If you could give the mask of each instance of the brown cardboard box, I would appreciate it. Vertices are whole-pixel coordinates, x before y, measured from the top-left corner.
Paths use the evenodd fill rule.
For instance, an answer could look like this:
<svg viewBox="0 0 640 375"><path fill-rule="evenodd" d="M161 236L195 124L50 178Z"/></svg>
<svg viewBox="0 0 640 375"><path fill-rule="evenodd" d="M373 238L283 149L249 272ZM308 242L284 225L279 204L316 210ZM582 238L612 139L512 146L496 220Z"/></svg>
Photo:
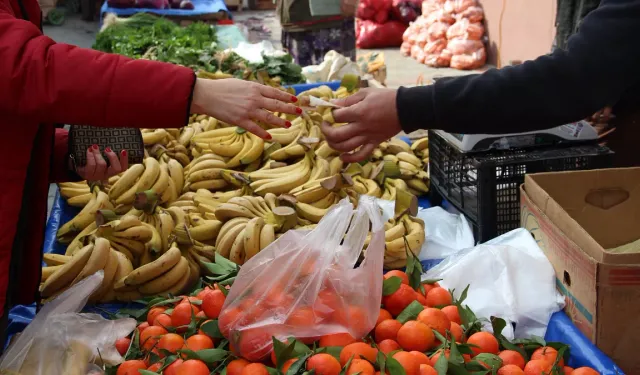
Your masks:
<svg viewBox="0 0 640 375"><path fill-rule="evenodd" d="M640 345L640 253L630 254L614 254L606 250L630 243L640 238L640 168L628 168L539 174L527 175L521 189L521 225L530 231L553 265L557 276L557 287L567 300L566 311L576 326L628 374L640 374L640 356L636 353Z"/></svg>

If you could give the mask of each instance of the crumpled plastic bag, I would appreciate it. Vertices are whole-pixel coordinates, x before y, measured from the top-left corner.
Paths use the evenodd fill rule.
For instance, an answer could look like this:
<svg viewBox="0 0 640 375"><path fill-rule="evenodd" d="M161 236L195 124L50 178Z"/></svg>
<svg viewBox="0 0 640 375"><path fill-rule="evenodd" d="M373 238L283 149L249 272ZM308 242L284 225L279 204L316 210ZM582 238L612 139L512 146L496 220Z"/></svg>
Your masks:
<svg viewBox="0 0 640 375"><path fill-rule="evenodd" d="M309 343L324 335L347 332L356 337L364 337L374 326L379 314L380 299L371 296L381 296L384 253L384 226L379 210L372 197L363 196L355 210L348 200L342 200L328 212L312 231L289 231L243 265L225 301L219 320L220 331L228 338L234 351L249 361L258 362L268 357L272 349L272 336L282 341L292 336ZM364 260L358 268L354 268L363 248L370 226L372 235Z"/></svg>
<svg viewBox="0 0 640 375"><path fill-rule="evenodd" d="M352 74L361 76L362 72L357 63L352 61L348 58L337 52L332 50L325 54L323 62L319 65L312 65L303 68L302 73L306 77L307 83L328 82L342 79L347 74Z"/></svg>
<svg viewBox="0 0 640 375"><path fill-rule="evenodd" d="M367 49L372 48L399 47L403 41L403 35L407 27L404 23L397 21L391 20L384 23L377 23L373 21L366 20L362 20L355 26L360 29L357 38L357 47Z"/></svg>
<svg viewBox="0 0 640 375"><path fill-rule="evenodd" d="M99 271L74 285L50 302L46 303L34 319L0 358L0 371L12 371L25 375L41 375L66 374L71 367L81 373L87 373L90 369L89 363L99 358L105 363L113 365L121 363L123 359L115 348L115 341L119 338L127 336L135 329L136 323L134 319L107 320L97 314L80 314L90 296L101 285L103 278L103 271Z"/></svg>
<svg viewBox="0 0 640 375"><path fill-rule="evenodd" d="M423 274L422 280L441 279L440 284L447 289L455 289L454 296L458 297L469 284L468 298L462 303L469 306L479 318L501 317L509 323L503 333L508 339L519 338L528 338L534 335L544 337L550 317L554 313L564 308L564 298L556 291L556 274L551 264L528 231L521 228L507 233L484 244L457 252ZM491 330L490 323L484 328ZM514 331L510 323L515 323Z"/></svg>

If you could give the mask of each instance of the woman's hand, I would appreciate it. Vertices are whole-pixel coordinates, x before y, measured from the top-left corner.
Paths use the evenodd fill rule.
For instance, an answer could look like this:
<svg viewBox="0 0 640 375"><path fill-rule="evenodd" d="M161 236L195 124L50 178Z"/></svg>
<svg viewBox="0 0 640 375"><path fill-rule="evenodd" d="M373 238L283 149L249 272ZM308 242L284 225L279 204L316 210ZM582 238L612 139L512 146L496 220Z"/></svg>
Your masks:
<svg viewBox="0 0 640 375"><path fill-rule="evenodd" d="M296 97L284 91L256 83L237 79L231 79L211 80L198 78L195 85L191 109L191 113L204 114L211 116L221 121L241 127L265 139L270 139L270 135L255 122L259 121L279 127L290 127L290 123L270 113L277 112L298 115L303 112L300 108L290 103L298 101Z"/></svg>
<svg viewBox="0 0 640 375"><path fill-rule="evenodd" d="M78 167L77 172L80 176L82 178L90 182L97 181L106 181L111 177L120 173L128 169L128 155L126 150L122 150L119 155L119 156L108 147L104 150L109 162L108 166L101 153L98 145L92 145L87 151L87 162L85 167Z"/></svg>
<svg viewBox="0 0 640 375"><path fill-rule="evenodd" d="M345 163L364 161L380 143L396 135L402 130L398 118L396 106L396 89L363 89L357 93L344 99L333 101L337 105L344 107L333 111L333 115L336 123L347 123L343 126L334 127L327 123L323 123L322 130L331 148L344 153L341 157Z"/></svg>

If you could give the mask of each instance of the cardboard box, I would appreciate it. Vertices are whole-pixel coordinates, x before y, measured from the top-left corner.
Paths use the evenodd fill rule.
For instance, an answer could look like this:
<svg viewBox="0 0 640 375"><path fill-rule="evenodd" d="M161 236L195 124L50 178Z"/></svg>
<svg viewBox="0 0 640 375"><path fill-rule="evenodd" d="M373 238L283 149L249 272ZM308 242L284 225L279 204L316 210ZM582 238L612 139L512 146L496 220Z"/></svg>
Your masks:
<svg viewBox="0 0 640 375"><path fill-rule="evenodd" d="M530 231L553 265L556 272L558 290L566 296L567 306L565 310L577 327L628 374L640 374L640 357L636 353L640 345L640 253L628 254L616 254L606 251L640 239L640 168L626 168L527 175L521 189L521 225Z"/></svg>

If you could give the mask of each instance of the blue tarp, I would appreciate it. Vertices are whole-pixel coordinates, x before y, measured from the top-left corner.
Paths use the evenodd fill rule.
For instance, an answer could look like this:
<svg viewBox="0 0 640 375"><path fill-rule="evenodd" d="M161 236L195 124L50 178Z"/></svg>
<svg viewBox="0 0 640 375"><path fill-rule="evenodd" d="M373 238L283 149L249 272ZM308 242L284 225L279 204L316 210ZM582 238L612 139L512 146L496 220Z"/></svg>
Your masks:
<svg viewBox="0 0 640 375"><path fill-rule="evenodd" d="M296 94L309 90L322 85L326 85L330 87L333 91L337 90L340 86L340 81L332 81L330 82L315 83L309 84L301 84L289 85L285 87L291 87L295 89Z"/></svg>
<svg viewBox="0 0 640 375"><path fill-rule="evenodd" d="M130 16L137 13L146 12L162 16L182 16L186 17L191 16L198 16L220 12L226 12L230 18L232 17L223 0L191 0L195 7L193 10L171 9L160 9L138 8L113 8L108 6L106 0L101 7L101 25L102 23L102 19L106 13L113 13L119 16Z"/></svg>

